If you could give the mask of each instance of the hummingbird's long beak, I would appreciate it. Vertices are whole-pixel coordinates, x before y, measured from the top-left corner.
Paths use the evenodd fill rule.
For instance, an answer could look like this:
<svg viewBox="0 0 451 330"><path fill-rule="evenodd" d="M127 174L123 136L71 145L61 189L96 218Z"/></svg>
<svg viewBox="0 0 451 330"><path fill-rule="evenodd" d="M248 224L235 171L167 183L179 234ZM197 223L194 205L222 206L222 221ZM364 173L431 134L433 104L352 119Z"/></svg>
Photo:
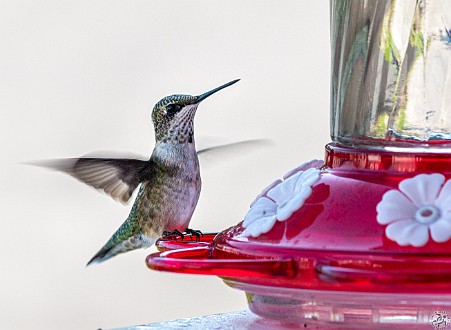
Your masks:
<svg viewBox="0 0 451 330"><path fill-rule="evenodd" d="M223 89L234 84L240 80L241 79L236 79L212 90L197 96L197 103L199 103L204 100L208 97L222 89Z"/></svg>

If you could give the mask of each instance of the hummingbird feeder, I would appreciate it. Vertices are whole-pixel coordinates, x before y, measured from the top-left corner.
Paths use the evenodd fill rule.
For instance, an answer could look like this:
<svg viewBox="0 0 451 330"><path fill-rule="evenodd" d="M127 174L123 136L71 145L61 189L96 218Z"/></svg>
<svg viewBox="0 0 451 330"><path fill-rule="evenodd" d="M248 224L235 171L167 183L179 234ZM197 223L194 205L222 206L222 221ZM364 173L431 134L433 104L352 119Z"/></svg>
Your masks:
<svg viewBox="0 0 451 330"><path fill-rule="evenodd" d="M331 143L326 146L325 161L310 161L289 172L263 190L240 223L218 234L205 235L199 242L179 239L162 238L156 243L160 251L147 257L147 264L151 269L194 274L219 275L228 285L246 292L250 309L260 316L291 322L312 322L316 324L371 328L434 325L439 316L448 324L447 310L451 313L451 29L451 0L425 0L408 1L394 0L366 1L354 0L330 0L332 53L331 105Z"/></svg>

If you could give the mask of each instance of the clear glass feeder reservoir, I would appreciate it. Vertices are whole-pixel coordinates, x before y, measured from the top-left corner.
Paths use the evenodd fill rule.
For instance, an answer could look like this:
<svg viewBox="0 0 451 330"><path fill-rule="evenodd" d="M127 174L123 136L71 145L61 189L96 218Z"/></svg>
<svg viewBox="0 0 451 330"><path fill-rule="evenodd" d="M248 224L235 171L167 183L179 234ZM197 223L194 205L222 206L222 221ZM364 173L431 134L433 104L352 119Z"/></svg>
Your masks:
<svg viewBox="0 0 451 330"><path fill-rule="evenodd" d="M326 146L325 161L310 161L291 171L265 188L252 204L243 221L217 235L207 235L199 242L162 237L157 244L161 252L149 256L146 263L153 269L185 273L218 275L229 285L246 291L250 308L256 314L293 323L301 322L344 327L385 328L439 327L449 324L451 311L451 30L451 0L395 1L331 0L332 69L331 126L332 143Z"/></svg>

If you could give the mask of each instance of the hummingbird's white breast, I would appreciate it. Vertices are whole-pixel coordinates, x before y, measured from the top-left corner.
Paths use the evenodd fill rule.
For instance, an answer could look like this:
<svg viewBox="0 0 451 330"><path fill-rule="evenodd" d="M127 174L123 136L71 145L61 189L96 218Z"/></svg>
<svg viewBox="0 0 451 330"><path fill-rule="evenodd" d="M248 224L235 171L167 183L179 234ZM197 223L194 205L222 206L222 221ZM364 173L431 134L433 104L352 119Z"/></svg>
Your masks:
<svg viewBox="0 0 451 330"><path fill-rule="evenodd" d="M157 174L157 179L153 182L148 184L143 200L146 205L142 205L148 210L148 230L145 230L145 234L161 235L163 231L172 231L176 229L183 232L188 226L198 201L200 195L201 183L199 164L194 142L181 145L175 145L171 143L159 143L157 144L151 157L154 162L162 165L166 170Z"/></svg>

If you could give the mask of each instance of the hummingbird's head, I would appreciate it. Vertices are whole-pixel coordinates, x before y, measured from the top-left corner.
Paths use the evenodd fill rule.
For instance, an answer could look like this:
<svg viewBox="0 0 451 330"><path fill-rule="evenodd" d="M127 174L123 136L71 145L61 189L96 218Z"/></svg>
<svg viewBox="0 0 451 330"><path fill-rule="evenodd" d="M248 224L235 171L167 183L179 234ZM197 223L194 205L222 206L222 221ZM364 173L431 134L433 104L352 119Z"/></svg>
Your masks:
<svg viewBox="0 0 451 330"><path fill-rule="evenodd" d="M190 143L194 143L194 118L198 105L209 96L224 88L236 83L240 79L237 79L198 96L184 95L179 94L163 97L154 107L152 113L152 119L155 129L155 137L157 142L168 142L176 144Z"/></svg>

